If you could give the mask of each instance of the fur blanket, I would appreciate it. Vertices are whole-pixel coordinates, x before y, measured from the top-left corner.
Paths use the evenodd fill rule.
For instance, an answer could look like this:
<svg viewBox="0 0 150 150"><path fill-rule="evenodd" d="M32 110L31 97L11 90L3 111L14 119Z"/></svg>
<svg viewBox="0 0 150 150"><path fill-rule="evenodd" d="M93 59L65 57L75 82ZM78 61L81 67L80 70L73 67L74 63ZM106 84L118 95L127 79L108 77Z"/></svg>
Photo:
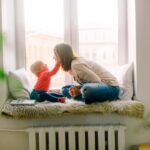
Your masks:
<svg viewBox="0 0 150 150"><path fill-rule="evenodd" d="M5 102L1 109L2 114L9 116L16 119L36 119L47 118L53 115L57 116L58 115L71 114L90 113L101 113L99 114L108 113L116 113L120 115L131 116L131 117L142 118L144 114L144 106L141 102L137 101L125 100L120 100L109 102L98 103L94 103L89 105L82 102L80 102L72 100L67 100L67 102L65 104L61 103L51 103L49 102L37 103L33 106L14 106L10 105L10 102L8 101Z"/></svg>

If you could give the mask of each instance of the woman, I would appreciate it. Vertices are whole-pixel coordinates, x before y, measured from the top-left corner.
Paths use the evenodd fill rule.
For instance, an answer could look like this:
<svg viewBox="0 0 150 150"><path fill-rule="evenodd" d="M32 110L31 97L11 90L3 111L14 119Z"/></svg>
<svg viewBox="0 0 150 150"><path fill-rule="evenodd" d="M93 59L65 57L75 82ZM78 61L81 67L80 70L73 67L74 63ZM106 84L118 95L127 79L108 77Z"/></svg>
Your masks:
<svg viewBox="0 0 150 150"><path fill-rule="evenodd" d="M76 97L76 99L81 99L79 100L85 101L85 103L89 104L93 102L99 102L110 101L118 99L120 89L117 81L115 77L108 71L104 68L98 64L92 61L87 60L81 57L77 57L74 52L71 46L67 44L63 43L59 43L61 44L57 44L54 48L54 54L55 58L60 64L63 70L70 73L73 77L75 81L76 81L80 84L81 88L79 90L82 94ZM63 87L63 91L62 91L65 97L72 98L75 96L72 91L73 89L73 85L70 85Z"/></svg>

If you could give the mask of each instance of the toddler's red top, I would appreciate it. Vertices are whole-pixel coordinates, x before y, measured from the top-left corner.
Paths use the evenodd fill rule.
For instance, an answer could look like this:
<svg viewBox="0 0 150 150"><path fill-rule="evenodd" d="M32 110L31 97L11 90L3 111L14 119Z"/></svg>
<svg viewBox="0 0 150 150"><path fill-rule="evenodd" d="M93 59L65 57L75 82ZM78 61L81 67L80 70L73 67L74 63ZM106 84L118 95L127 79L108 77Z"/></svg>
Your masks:
<svg viewBox="0 0 150 150"><path fill-rule="evenodd" d="M36 85L35 83L34 89L37 90L48 91L50 86L51 81L51 77L57 73L60 67L60 64L56 64L54 68L52 70L48 70L48 68L46 69L44 69L37 74L38 79L37 80Z"/></svg>

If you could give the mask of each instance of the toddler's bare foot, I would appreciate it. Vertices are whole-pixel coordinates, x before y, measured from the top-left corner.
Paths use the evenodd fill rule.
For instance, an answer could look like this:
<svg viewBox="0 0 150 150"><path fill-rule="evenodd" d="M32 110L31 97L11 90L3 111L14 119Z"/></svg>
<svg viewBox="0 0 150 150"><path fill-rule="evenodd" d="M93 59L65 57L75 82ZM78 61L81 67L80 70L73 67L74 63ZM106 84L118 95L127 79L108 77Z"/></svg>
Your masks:
<svg viewBox="0 0 150 150"><path fill-rule="evenodd" d="M58 102L63 103L65 103L65 97L60 97L59 99L58 97Z"/></svg>

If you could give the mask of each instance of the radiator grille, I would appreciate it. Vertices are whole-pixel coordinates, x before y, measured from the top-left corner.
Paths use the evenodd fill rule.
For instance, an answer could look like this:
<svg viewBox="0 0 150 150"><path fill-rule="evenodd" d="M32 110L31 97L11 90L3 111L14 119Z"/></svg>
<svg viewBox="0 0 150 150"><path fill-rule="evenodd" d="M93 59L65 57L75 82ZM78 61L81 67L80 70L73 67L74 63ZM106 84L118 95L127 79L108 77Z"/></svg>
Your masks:
<svg viewBox="0 0 150 150"><path fill-rule="evenodd" d="M123 126L71 126L69 127L50 127L30 128L27 130L29 134L29 150L125 150L125 127Z"/></svg>

